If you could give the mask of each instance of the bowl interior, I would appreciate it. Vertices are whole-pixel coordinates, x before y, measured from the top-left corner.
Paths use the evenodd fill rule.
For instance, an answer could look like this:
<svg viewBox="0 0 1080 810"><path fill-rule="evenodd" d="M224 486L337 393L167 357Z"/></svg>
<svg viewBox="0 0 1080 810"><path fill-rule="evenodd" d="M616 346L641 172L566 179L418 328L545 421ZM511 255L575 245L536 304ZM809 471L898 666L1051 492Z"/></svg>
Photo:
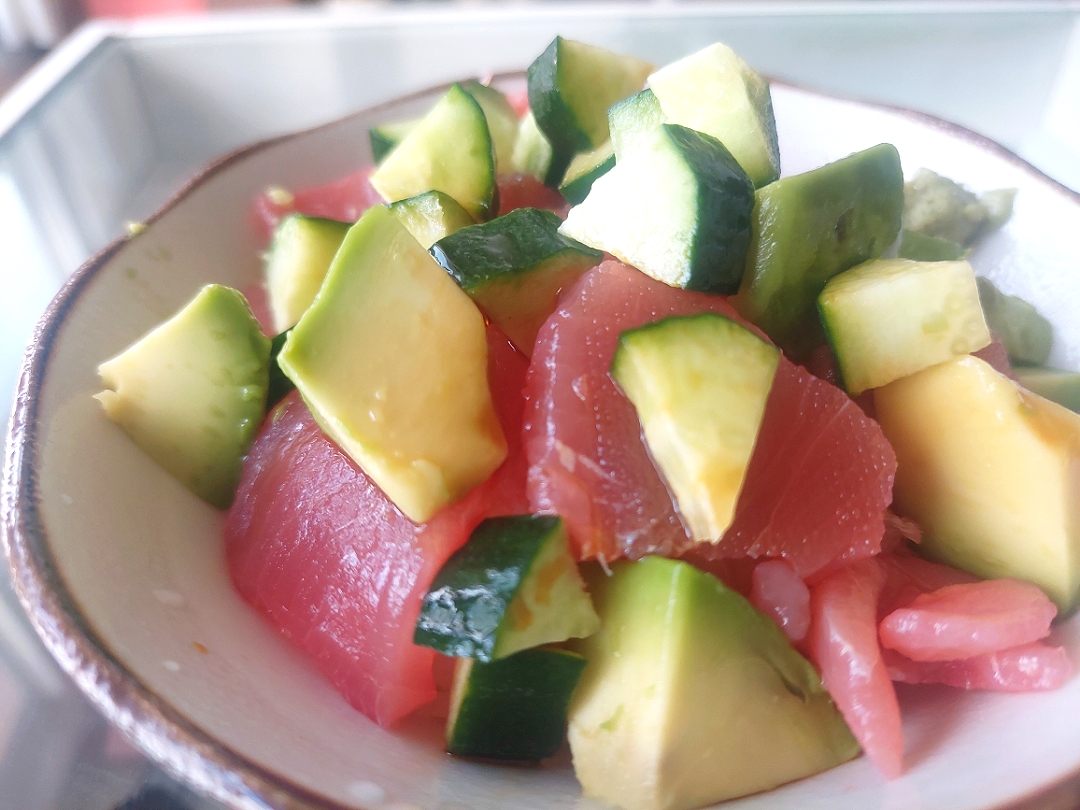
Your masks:
<svg viewBox="0 0 1080 810"><path fill-rule="evenodd" d="M586 808L565 755L544 767L523 769L454 761L441 753L439 723L420 715L395 734L382 731L348 706L306 660L233 592L224 569L220 515L180 487L105 419L91 395L99 389L95 368L178 308L209 280L242 287L258 279L260 248L248 219L252 197L269 183L295 187L330 181L370 161L366 129L374 123L414 116L437 96L432 91L234 155L199 179L136 237L95 260L70 283L44 320L24 378L8 464L8 524L16 577L40 634L89 695L145 750L200 787L235 807L291 806L313 802L362 808L398 801L424 808ZM1074 235L1080 232L1080 199L988 142L925 117L844 101L777 84L773 92L785 174L795 174L885 140L898 146L909 178L920 166L933 169L978 190L1017 187L1015 214L1006 227L979 245L972 264L1002 287L1031 301L1056 324L1055 366L1080 370L1080 323L1072 315L1080 298ZM1080 677L1055 693L1006 696L962 693L942 687L903 691L908 773L887 784L863 758L806 781L732 803L729 807L940 808L991 807L1015 799L1080 767ZM1055 631L1080 662L1080 618Z"/></svg>

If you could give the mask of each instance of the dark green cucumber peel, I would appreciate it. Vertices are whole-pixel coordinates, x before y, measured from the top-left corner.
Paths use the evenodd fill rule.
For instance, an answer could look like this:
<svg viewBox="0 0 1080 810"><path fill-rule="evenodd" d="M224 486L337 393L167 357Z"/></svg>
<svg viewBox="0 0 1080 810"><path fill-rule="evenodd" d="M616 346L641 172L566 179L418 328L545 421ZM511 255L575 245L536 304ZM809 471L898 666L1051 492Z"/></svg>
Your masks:
<svg viewBox="0 0 1080 810"><path fill-rule="evenodd" d="M520 276L533 271L542 264L562 257L594 266L602 260L604 254L557 232L562 221L552 211L522 207L489 222L467 227L436 242L430 250L433 256L467 292L490 282L506 280L508 276Z"/></svg>
<svg viewBox="0 0 1080 810"><path fill-rule="evenodd" d="M459 661L446 737L447 752L458 756L509 761L537 762L558 753L565 736L569 703L587 662L582 655L555 648L538 648L523 651L489 664L467 658Z"/></svg>
<svg viewBox="0 0 1080 810"><path fill-rule="evenodd" d="M457 551L438 573L422 603L413 638L415 644L429 647L451 657L470 657L486 662L516 652L511 642L514 635L525 632L535 621L525 601L527 584L539 573L535 570L552 542L566 543L562 520L553 516L519 515L487 519L474 531L466 545ZM552 614L561 613L573 619L579 612L578 605L550 604L547 609ZM581 594L591 614L592 606L581 585ZM519 619L523 614L529 623L519 627ZM560 639L546 639L543 643L567 639L567 634Z"/></svg>
<svg viewBox="0 0 1080 810"><path fill-rule="evenodd" d="M602 262L603 254L559 233L560 219L550 211L524 207L484 224L467 227L436 242L430 252L490 318L501 328L520 351L530 357L538 330L557 305L559 292L586 271Z"/></svg>
<svg viewBox="0 0 1080 810"><path fill-rule="evenodd" d="M738 291L744 275L747 253L751 243L751 222L755 199L753 182L724 145L715 138L681 126L664 124L660 126L669 132L669 137L680 149L688 166L698 179L698 231L695 238L694 264L686 289L728 295Z"/></svg>
<svg viewBox="0 0 1080 810"><path fill-rule="evenodd" d="M570 204L579 204L586 198L594 182L613 168L616 162L616 156L612 153L580 173L575 174L573 164L568 170L562 184L559 188L561 194Z"/></svg>
<svg viewBox="0 0 1080 810"><path fill-rule="evenodd" d="M269 362L269 380L266 405L265 411L268 413L295 388L294 383L287 377L278 364L277 358L291 330L291 328L279 334L272 339L271 344Z"/></svg>
<svg viewBox="0 0 1080 810"><path fill-rule="evenodd" d="M593 145L587 135L581 128L572 110L568 107L559 91L559 65L558 58L562 37L556 37L543 52L529 67L527 73L529 103L538 125L551 144L553 152L547 175L544 179L546 185L557 187L575 153L592 149Z"/></svg>
<svg viewBox="0 0 1080 810"><path fill-rule="evenodd" d="M791 357L802 358L824 343L824 334L817 313L816 302L827 281L839 272L878 256L895 241L900 229L903 206L903 179L899 155L891 144L881 144L810 172L782 179L757 190L753 214L753 236L747 258L746 273L735 303L742 315L766 332Z"/></svg>

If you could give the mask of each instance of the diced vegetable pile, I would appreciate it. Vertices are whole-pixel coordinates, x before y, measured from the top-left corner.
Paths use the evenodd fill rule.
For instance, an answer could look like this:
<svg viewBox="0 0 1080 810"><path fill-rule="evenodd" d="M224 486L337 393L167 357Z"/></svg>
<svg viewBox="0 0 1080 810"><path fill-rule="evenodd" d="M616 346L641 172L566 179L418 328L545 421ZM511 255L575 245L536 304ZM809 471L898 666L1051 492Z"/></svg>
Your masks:
<svg viewBox="0 0 1080 810"><path fill-rule="evenodd" d="M454 85L420 120L387 122L369 132L377 166L308 190L269 189L254 206L269 239L264 278L247 295L211 284L177 315L102 367L104 412L195 495L224 510L228 569L239 592L307 653L354 707L387 728L449 689L446 749L459 757L538 762L568 741L584 793L631 810L683 810L771 788L841 764L863 751L889 779L903 774L903 732L894 681L1004 691L1053 690L1072 676L1068 654L1048 640L1054 620L1080 603L1080 374L1046 368L1053 330L1031 306L977 277L966 258L971 244L1008 221L1012 192L974 193L923 169L905 186L898 150L883 143L801 175L782 176L769 85L725 45L716 44L665 67L558 37L528 69L527 99L475 81ZM453 665L453 684L435 676Z"/></svg>

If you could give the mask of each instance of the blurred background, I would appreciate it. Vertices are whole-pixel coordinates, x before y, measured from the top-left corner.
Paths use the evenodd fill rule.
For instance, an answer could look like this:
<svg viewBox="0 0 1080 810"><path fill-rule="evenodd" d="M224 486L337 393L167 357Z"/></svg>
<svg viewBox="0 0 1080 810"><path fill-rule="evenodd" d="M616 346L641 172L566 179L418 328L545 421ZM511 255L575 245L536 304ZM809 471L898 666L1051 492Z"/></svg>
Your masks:
<svg viewBox="0 0 1080 810"><path fill-rule="evenodd" d="M1080 191L1080 3L1068 0L1009 2L851 0L847 2L636 2L619 4L514 2L325 0L296 4L283 0L0 0L0 358L0 402L10 401L24 347L38 317L65 278L134 221L142 221L211 160L246 143L317 124L403 93L456 78L524 67L558 33L663 63L716 40L725 40L762 73L836 95L919 109L959 123L995 139L1069 188ZM169 780L107 727L44 651L26 622L4 574L0 574L0 810L215 808ZM1080 806L1080 787L1073 782L1032 801L1023 810L1071 810Z"/></svg>

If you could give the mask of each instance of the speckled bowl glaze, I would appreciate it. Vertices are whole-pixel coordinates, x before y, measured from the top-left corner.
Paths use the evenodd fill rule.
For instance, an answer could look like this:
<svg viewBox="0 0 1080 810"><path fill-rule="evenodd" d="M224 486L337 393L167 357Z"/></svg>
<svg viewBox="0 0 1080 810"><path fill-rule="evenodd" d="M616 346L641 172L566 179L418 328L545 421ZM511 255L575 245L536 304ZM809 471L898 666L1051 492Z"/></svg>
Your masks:
<svg viewBox="0 0 1080 810"><path fill-rule="evenodd" d="M455 761L442 753L437 722L419 716L394 733L381 730L347 705L308 662L235 594L226 575L221 540L222 516L183 489L107 421L91 396L99 387L95 367L177 309L208 281L244 287L258 277L260 247L247 218L253 196L271 182L294 188L333 180L369 161L367 127L417 114L438 96L439 88L354 115L329 126L249 147L212 166L165 207L138 236L112 245L73 276L44 315L26 357L7 445L3 489L4 538L16 589L38 633L69 675L130 740L179 777L236 810L297 807L553 810L602 806L581 797L566 755L543 767L522 769ZM1017 187L1015 217L975 251L973 265L1003 288L1030 300L1057 325L1054 365L1080 370L1080 266L1076 246L1080 225L1080 196L1056 184L1002 148L970 132L925 116L832 98L777 83L774 98L785 174L796 174L885 140L898 146L908 177L924 165L978 190ZM1063 688L1048 694L990 695L935 688L902 691L907 741L905 777L888 783L862 758L816 777L729 804L730 809L957 810L1008 806L1080 771L1080 676ZM1080 665L1080 619L1072 619L1055 632ZM519 75L500 78L503 84L521 83Z"/></svg>

